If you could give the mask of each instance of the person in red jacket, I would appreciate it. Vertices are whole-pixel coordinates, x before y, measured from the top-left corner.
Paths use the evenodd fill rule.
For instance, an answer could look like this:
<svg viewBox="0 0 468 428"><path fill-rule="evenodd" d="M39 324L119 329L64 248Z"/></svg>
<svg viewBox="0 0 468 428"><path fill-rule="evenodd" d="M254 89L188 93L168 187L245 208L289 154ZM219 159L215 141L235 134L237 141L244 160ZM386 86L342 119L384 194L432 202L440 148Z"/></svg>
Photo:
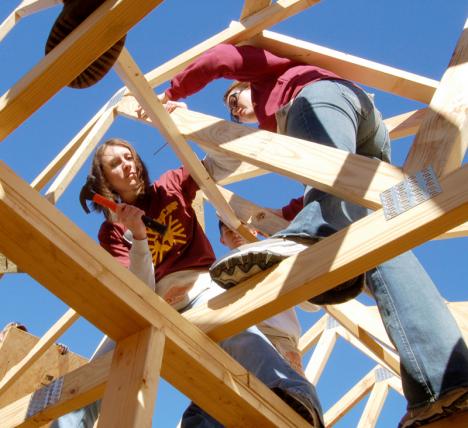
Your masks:
<svg viewBox="0 0 468 428"><path fill-rule="evenodd" d="M153 183L149 181L147 169L132 145L122 139L111 139L98 148L93 158L91 174L95 177L93 191L118 203L116 214L99 205L95 205L96 210L104 212L106 218L99 230L99 242L107 251L177 310L182 313L225 291L210 279L208 269L214 260L213 250L196 217L192 204L198 186L185 168L169 170ZM261 332L254 326L220 342L220 346L249 371L269 387L314 427L323 428L323 416L314 386L298 373L285 361ZM96 402L60 418L51 425L55 428L67 428L92 427L98 415L100 403ZM181 423L182 427L222 428L221 424L192 402L184 413ZM141 219L144 214L167 226L167 232L160 234L148 229ZM93 356L94 358L113 349L115 344L108 339L103 341Z"/></svg>
<svg viewBox="0 0 468 428"><path fill-rule="evenodd" d="M278 56L264 49L247 45L239 46L221 44L205 52L172 79L170 88L158 96L164 104L194 94L216 78L236 80L223 97L233 121L243 123L258 122L260 128L388 162L390 161L390 142L387 130L371 96L355 84L325 69ZM384 324L400 355L403 388L408 402L408 410L400 422L402 428L417 427L468 409L468 348L456 323L435 286L412 252L407 252L310 300L322 305L347 300L361 291L364 281L376 300ZM260 242L241 246L216 262L210 269L211 277L224 288L232 287L262 269L267 269L283 259L306 249L310 245L342 229L368 214L367 209L307 185L304 195L304 206L287 228Z"/></svg>

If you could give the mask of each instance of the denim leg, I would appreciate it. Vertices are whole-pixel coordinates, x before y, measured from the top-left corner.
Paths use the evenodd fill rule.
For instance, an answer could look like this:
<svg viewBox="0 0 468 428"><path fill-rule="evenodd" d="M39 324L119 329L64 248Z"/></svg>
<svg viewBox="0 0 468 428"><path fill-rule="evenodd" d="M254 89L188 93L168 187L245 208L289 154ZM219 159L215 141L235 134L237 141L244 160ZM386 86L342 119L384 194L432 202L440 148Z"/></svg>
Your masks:
<svg viewBox="0 0 468 428"><path fill-rule="evenodd" d="M409 409L438 399L441 395L461 386L468 386L468 352L460 331L432 281L412 253L407 252L373 269L366 274L367 283L374 296L388 334L400 354L402 381ZM364 155L389 161L388 136L379 113L362 93L349 86L333 81L313 83L303 89L289 111L286 133L293 136ZM307 187L304 200L305 206L288 227L274 236L326 237L368 214L365 208L346 202L324 192Z"/></svg>
<svg viewBox="0 0 468 428"><path fill-rule="evenodd" d="M366 273L367 283L376 301L385 326L390 337L400 354L402 383L409 408L417 407L436 400L442 395L458 387L468 387L468 350L458 327L454 319L431 279L422 267L412 252L406 252Z"/></svg>
<svg viewBox="0 0 468 428"><path fill-rule="evenodd" d="M263 382L271 389L279 389L294 396L298 396L316 410L323 423L322 411L315 388L311 383L297 373L279 354L257 327L251 327L246 330L219 343L222 348L245 368ZM182 420L181 428L218 428L222 426L193 402L184 413ZM213 291L209 291L206 297L210 297ZM203 298L196 303L200 304L204 302ZM213 287L221 289L214 282Z"/></svg>

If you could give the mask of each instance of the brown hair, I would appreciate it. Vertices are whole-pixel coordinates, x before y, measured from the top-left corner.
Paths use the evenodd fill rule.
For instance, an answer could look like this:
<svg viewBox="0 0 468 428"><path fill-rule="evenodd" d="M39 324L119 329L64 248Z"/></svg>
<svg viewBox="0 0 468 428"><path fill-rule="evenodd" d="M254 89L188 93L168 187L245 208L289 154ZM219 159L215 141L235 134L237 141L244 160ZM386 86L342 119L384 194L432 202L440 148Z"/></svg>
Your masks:
<svg viewBox="0 0 468 428"><path fill-rule="evenodd" d="M94 183L93 190L97 193L116 202L120 202L122 197L113 189L105 176L102 160L105 149L111 146L119 146L127 148L131 153L135 160L137 176L140 184L137 190L137 200L140 200L145 197L147 189L149 188L150 182L147 169L140 157L132 145L123 139L113 138L103 143L96 151L92 161L91 174L95 178ZM112 214L108 209L96 204L93 201L93 209L104 214L107 220L112 220Z"/></svg>
<svg viewBox="0 0 468 428"><path fill-rule="evenodd" d="M233 81L229 87L227 89L223 96L223 101L226 105L227 103L227 99L230 93L235 89L242 91L242 90L250 88L250 82L247 82Z"/></svg>

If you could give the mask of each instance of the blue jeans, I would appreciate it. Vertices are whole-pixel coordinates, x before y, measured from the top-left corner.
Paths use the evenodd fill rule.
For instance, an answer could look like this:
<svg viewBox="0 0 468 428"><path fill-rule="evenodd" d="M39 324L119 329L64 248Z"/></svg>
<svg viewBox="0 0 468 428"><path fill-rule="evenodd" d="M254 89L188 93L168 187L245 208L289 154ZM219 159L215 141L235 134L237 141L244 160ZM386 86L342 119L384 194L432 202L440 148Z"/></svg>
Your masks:
<svg viewBox="0 0 468 428"><path fill-rule="evenodd" d="M299 397L301 402L308 403L310 407L315 409L322 419L322 412L315 388L306 379L301 376L282 358L264 335L255 327L251 327L239 334L220 342L220 346L230 355L271 389L278 389L294 397ZM94 423L98 416L100 407L100 400L83 408L61 417L52 424L52 428L92 428ZM191 403L184 413L181 424L181 428L217 428L223 426L195 404ZM224 290L212 282L212 287L199 295L193 307L202 304ZM92 358L105 354L114 348L114 342L108 340L95 354Z"/></svg>
<svg viewBox="0 0 468 428"><path fill-rule="evenodd" d="M435 401L442 395L458 387L468 387L468 350L458 327L437 289L412 252L406 252L366 273L366 282L377 303L385 327L400 356L403 388L410 409ZM346 81L328 80L309 84L301 91L288 112L285 133L290 136L301 138L354 153L389 161L390 153L388 133L382 120L371 99L360 89ZM274 236L326 237L368 214L367 209L308 186L305 190L304 207L287 228L279 232Z"/></svg>

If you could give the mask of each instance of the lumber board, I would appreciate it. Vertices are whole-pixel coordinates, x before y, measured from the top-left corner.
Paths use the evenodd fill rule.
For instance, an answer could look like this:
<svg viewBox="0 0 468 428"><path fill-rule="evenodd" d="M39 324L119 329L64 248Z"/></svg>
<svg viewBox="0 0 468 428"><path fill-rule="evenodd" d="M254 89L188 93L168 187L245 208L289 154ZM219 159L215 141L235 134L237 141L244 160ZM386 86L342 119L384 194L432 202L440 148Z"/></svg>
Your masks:
<svg viewBox="0 0 468 428"><path fill-rule="evenodd" d="M259 168L246 162L240 162L239 166L235 170L231 171L226 176L224 171L217 175L215 170L213 178L219 185L225 185L252 178L269 173L268 171ZM116 114L129 119L134 120L146 125L154 126L149 118L138 117L136 111L139 106L138 101L132 96L125 96L118 104L116 108Z"/></svg>
<svg viewBox="0 0 468 428"><path fill-rule="evenodd" d="M309 7L314 5L320 2L320 0L278 0L269 6L254 14L244 19L242 23L234 22L226 29L182 53L144 75L153 88L169 80L177 73L182 70L195 59L207 50L221 43L227 43L236 44L252 37L263 30L288 18L303 11Z"/></svg>
<svg viewBox="0 0 468 428"><path fill-rule="evenodd" d="M336 328L324 330L310 359L306 367L305 372L306 377L312 384L317 385L318 382L336 342L337 336Z"/></svg>
<svg viewBox="0 0 468 428"><path fill-rule="evenodd" d="M20 19L18 15L17 15L15 11L12 11L7 17L0 25L0 43L12 29Z"/></svg>
<svg viewBox="0 0 468 428"><path fill-rule="evenodd" d="M15 10L15 13L22 18L31 15L35 13L54 6L63 3L62 0L23 0L18 6Z"/></svg>
<svg viewBox="0 0 468 428"><path fill-rule="evenodd" d="M324 418L326 428L334 425L353 407L371 390L375 382L375 368L369 372L358 382L325 413Z"/></svg>
<svg viewBox="0 0 468 428"><path fill-rule="evenodd" d="M11 171L4 163L0 163L0 215L2 219L0 226L0 250L22 265L31 276L111 338L118 341L151 325L157 328L164 328L166 339L165 353L168 357L163 359L162 376L176 388L190 398L225 425L237 423L247 426L291 426L303 424L303 420L262 383L252 376L195 326L186 320L129 271L120 264L73 223Z"/></svg>
<svg viewBox="0 0 468 428"><path fill-rule="evenodd" d="M299 338L298 349L302 356L307 352L317 343L321 336L327 324L330 317L328 314L326 314L323 316Z"/></svg>
<svg viewBox="0 0 468 428"><path fill-rule="evenodd" d="M0 97L0 141L6 137L64 86L74 79L78 74L125 35L133 26L159 4L162 0L150 0L143 2L136 0L107 0L55 48L27 73L11 88Z"/></svg>
<svg viewBox="0 0 468 428"><path fill-rule="evenodd" d="M269 31L264 31L248 41L248 43L264 48L280 56L288 57L303 63L316 65L334 72L344 78L394 94L428 104L438 86L438 82L432 79L401 70L318 45Z"/></svg>
<svg viewBox="0 0 468 428"><path fill-rule="evenodd" d="M271 4L271 0L244 0L244 4L241 13L240 19L243 20L263 9Z"/></svg>
<svg viewBox="0 0 468 428"><path fill-rule="evenodd" d="M23 375L54 343L80 316L73 309L69 309L40 339L30 350L24 358L8 370L8 372L0 379L0 397L5 394L7 390L13 386L18 381L19 377Z"/></svg>
<svg viewBox="0 0 468 428"><path fill-rule="evenodd" d="M468 73L468 19L451 57L448 67L441 80L440 84L429 105L429 110L425 116L408 155L403 168L406 173L410 175L427 166L431 165L437 176L443 176L459 168L463 161L464 156L468 146L468 86L466 77Z"/></svg>
<svg viewBox="0 0 468 428"><path fill-rule="evenodd" d="M172 120L171 115L168 114L128 51L124 47L115 66L116 72L138 101L145 111L148 116L171 146L181 161L207 197L214 206L225 223L236 230L249 242L255 242L257 240L248 229L242 225L232 209L217 188L214 182L196 155L190 147L186 140L179 132Z"/></svg>
<svg viewBox="0 0 468 428"><path fill-rule="evenodd" d="M78 368L87 363L86 359L70 351L63 355L58 345L56 345L48 348L45 352L29 369L21 378L17 380L11 388L0 396L0 408L19 399L21 397L32 392L69 372ZM10 328L7 332L4 339L0 344L0 377L2 377L26 356L29 350L34 348L40 340L38 337L17 328Z"/></svg>
<svg viewBox="0 0 468 428"><path fill-rule="evenodd" d="M239 219L246 224L258 231L265 236L269 236L285 228L289 223L287 220L273 213L270 209L261 207L243 198L229 190L220 186L217 186L221 193L230 205Z"/></svg>
<svg viewBox="0 0 468 428"><path fill-rule="evenodd" d="M35 392L24 396L16 401L0 409L0 419L6 428L27 428L38 427L50 422L55 419L76 409L81 408L99 399L104 393L105 387L109 376L112 358L112 351L102 356L93 360L79 368L56 380L61 383L60 393L57 401L51 403L46 407L33 414L28 414L28 411L32 404L38 401L39 394Z"/></svg>
<svg viewBox="0 0 468 428"><path fill-rule="evenodd" d="M426 113L428 108L421 109L412 111L395 116L384 120L385 125L386 125L389 132L390 137L392 141L412 135L416 134Z"/></svg>
<svg viewBox="0 0 468 428"><path fill-rule="evenodd" d="M48 165L31 183L32 187L37 190L41 190L65 165L70 159L91 131L95 125L106 111L117 106L124 94L124 90L122 89L115 93L85 125Z"/></svg>
<svg viewBox="0 0 468 428"><path fill-rule="evenodd" d="M112 124L114 120L114 114L113 109L108 109L103 113L90 130L75 151L49 188L47 190L45 194L46 197L51 203L56 204L58 200L64 192L72 180L79 171L85 162Z"/></svg>
<svg viewBox="0 0 468 428"><path fill-rule="evenodd" d="M319 189L375 210L380 207L380 193L392 186L402 181L405 177L399 168L388 163L308 141L262 130L258 130L210 116L183 109L176 109L171 116L182 134L206 149L217 151L267 170L287 176L305 184L309 184Z"/></svg>
<svg viewBox="0 0 468 428"><path fill-rule="evenodd" d="M464 427L468 426L468 411L464 411L466 412L456 414L435 422L426 425L426 428L445 428Z"/></svg>
<svg viewBox="0 0 468 428"><path fill-rule="evenodd" d="M164 332L151 326L117 343L113 356L109 377L103 399L99 418L98 427L129 428L151 428L155 401L159 382L161 365L164 352L164 345L165 339Z"/></svg>
<svg viewBox="0 0 468 428"><path fill-rule="evenodd" d="M11 273L20 273L21 271L18 267L17 265L0 253L0 274Z"/></svg>
<svg viewBox="0 0 468 428"><path fill-rule="evenodd" d="M440 180L443 192L431 199L387 221L380 210L360 220L315 244L310 248L281 262L277 266L256 275L203 305L186 312L184 316L206 331L210 331L210 337L216 338L235 333L249 326L300 303L366 271L416 246L465 221L468 216L468 189L465 185L468 175L468 165Z"/></svg>
<svg viewBox="0 0 468 428"><path fill-rule="evenodd" d="M378 418L382 409L389 390L389 386L387 382L383 381L375 383L373 387L365 407L358 424L357 428L373 428L376 426Z"/></svg>

